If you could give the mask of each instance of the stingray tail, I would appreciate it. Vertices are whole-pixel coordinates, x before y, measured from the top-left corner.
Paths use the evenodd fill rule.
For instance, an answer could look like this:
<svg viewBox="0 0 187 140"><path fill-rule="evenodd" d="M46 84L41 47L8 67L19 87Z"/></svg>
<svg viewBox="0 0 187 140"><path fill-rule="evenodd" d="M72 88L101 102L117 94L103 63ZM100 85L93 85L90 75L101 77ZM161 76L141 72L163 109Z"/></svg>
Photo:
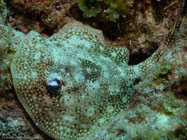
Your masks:
<svg viewBox="0 0 187 140"><path fill-rule="evenodd" d="M151 65L156 63L156 61L157 63L159 59L170 47L171 49L174 40L173 38L175 33L179 28L182 21L182 18L185 4L185 0L182 0L180 9L179 10L178 14L175 21L172 31L170 33L167 38L168 38L166 43L162 45L147 59L137 65L133 66L132 67L133 70L138 72L140 75L144 72L151 67Z"/></svg>

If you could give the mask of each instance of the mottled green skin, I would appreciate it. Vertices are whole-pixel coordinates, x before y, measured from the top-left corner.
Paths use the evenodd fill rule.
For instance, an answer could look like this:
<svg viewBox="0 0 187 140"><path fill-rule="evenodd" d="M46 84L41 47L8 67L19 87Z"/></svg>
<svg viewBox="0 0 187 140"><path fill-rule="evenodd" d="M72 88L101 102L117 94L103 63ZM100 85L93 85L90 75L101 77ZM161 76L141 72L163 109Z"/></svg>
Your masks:
<svg viewBox="0 0 187 140"><path fill-rule="evenodd" d="M51 37L46 39L44 38L34 31L31 31L19 45L11 66L11 70L14 86L18 97L24 107L37 126L45 132L45 133L58 140L69 140L84 139L85 136L95 130L97 131L113 116L126 106L128 102L131 88L135 80L152 64L158 59L162 51L158 51L145 61L135 66L128 66L127 61L128 61L129 53L125 47L109 47L104 41L103 35L101 31L97 30L78 22L74 22L66 25L61 31ZM60 78L64 84L61 88L59 93L55 95L51 95L46 88L46 83L54 76Z"/></svg>

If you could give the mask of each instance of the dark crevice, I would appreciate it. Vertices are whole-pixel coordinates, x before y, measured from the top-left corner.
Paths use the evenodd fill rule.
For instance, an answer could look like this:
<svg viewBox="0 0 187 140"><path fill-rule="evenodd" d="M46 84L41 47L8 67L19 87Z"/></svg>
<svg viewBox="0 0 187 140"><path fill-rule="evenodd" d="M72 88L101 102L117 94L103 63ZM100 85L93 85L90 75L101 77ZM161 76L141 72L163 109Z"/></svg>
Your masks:
<svg viewBox="0 0 187 140"><path fill-rule="evenodd" d="M187 100L187 78L186 77L182 77L182 78L179 83L175 83L175 85L173 87L174 94L177 98L185 100Z"/></svg>
<svg viewBox="0 0 187 140"><path fill-rule="evenodd" d="M149 53L144 53L143 50L139 50L138 53L130 55L129 61L128 64L130 65L134 65L138 64L142 62L148 58L159 48L158 44L154 42L151 42L149 43L151 47L152 46L151 48L146 51L150 53L148 54Z"/></svg>
<svg viewBox="0 0 187 140"><path fill-rule="evenodd" d="M145 53L141 52L140 52L137 54L130 55L129 61L128 64L130 65L134 65L139 63L143 61L149 57L150 56Z"/></svg>

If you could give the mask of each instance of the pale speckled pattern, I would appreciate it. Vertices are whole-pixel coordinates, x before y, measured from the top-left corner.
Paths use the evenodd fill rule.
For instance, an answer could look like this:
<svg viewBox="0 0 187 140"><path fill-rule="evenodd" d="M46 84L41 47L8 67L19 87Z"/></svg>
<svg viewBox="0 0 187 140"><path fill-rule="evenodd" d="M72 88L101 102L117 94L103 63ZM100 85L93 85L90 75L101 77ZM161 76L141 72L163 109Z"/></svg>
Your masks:
<svg viewBox="0 0 187 140"><path fill-rule="evenodd" d="M103 35L101 31L97 30L78 22L73 22L64 26L62 30L49 38L46 39L34 31L32 31L26 35L25 39L21 42L11 65L11 74L12 72L14 86L18 97L20 101L37 126L45 132L45 133L58 140L71 140L84 139L85 136L95 130L97 130L110 120L110 118L116 114L127 105L130 95L132 86L135 80L140 76L148 69L150 65L155 63L162 53L161 49L157 51L149 58L140 64L133 66L128 66L129 51L124 47L110 47L105 43ZM61 80L63 84L56 95L48 92L47 86L47 82L54 78L56 78Z"/></svg>

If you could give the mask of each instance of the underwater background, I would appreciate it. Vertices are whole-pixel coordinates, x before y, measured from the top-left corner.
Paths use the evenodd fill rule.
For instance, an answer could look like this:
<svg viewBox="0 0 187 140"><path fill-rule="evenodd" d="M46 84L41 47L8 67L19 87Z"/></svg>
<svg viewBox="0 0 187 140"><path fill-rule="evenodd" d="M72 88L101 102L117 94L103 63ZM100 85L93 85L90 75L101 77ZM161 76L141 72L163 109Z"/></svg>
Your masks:
<svg viewBox="0 0 187 140"><path fill-rule="evenodd" d="M146 0L142 1L132 0L70 0L0 0L0 139L4 140L8 139L13 140L27 139L32 140L75 140L79 139L90 140L187 140L187 109L186 107L187 99L187 30L186 5L183 0L170 1L168 0ZM175 29L176 20L180 15L180 19ZM158 48L164 49L161 52Z"/></svg>

